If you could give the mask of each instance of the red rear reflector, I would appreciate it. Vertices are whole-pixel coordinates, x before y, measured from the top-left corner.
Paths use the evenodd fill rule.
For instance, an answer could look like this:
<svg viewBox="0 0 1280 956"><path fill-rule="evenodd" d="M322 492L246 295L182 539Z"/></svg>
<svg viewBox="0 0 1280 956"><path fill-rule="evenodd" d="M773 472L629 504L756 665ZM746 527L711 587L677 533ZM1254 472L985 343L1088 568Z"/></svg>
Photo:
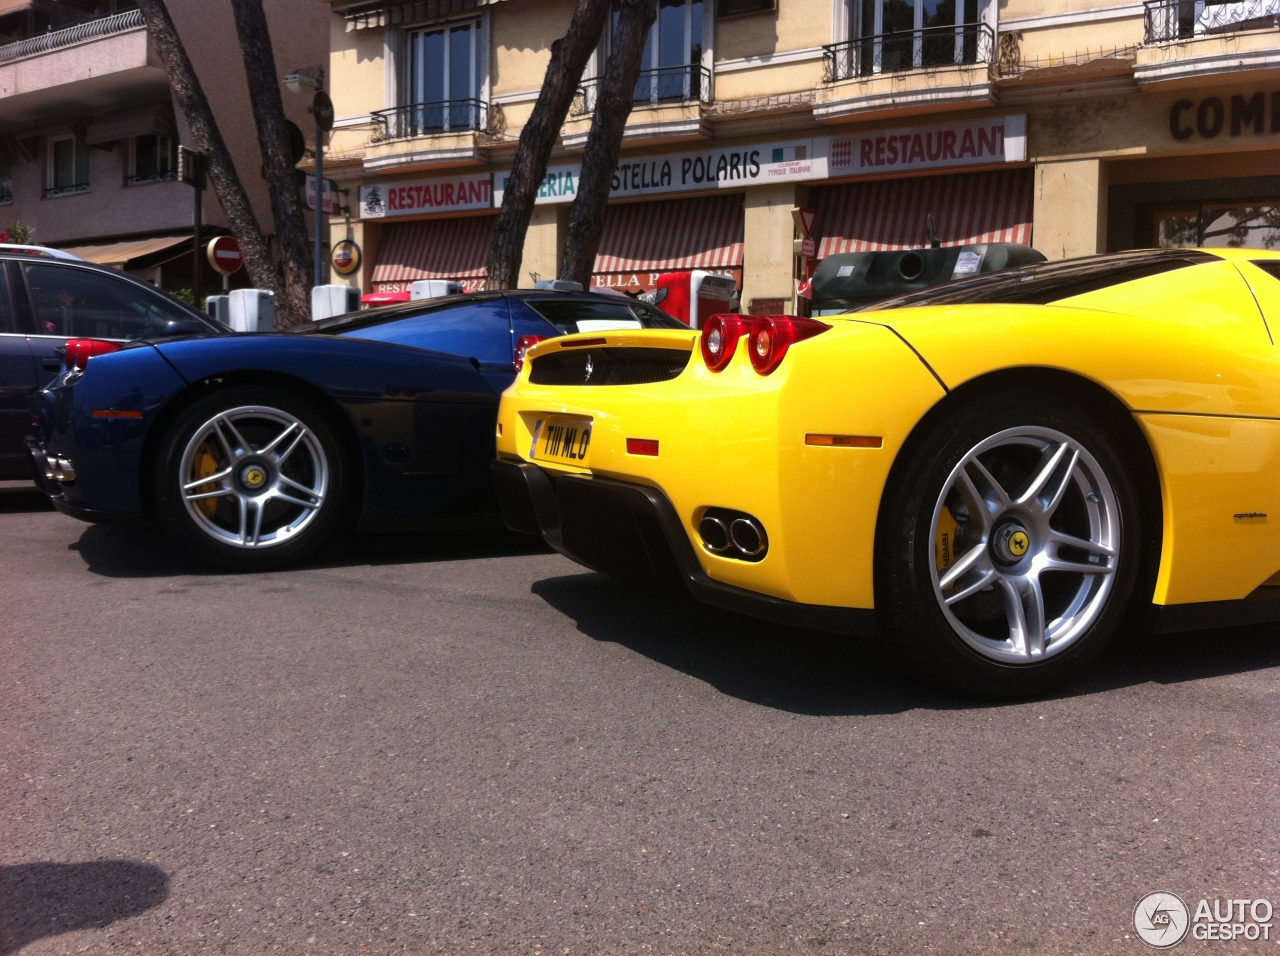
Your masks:
<svg viewBox="0 0 1280 956"><path fill-rule="evenodd" d="M824 434L805 434L805 445L843 447L872 448L881 448L883 444L882 436L867 436Z"/></svg>
<svg viewBox="0 0 1280 956"><path fill-rule="evenodd" d="M65 350L63 366L67 371L76 370L84 370L89 359L96 355L117 351L121 347L119 343L110 341L82 338L67 339Z"/></svg>
<svg viewBox="0 0 1280 956"><path fill-rule="evenodd" d="M132 419L141 419L144 413L142 411L126 410L104 409L95 409L92 413L92 417L99 418Z"/></svg>
<svg viewBox="0 0 1280 956"><path fill-rule="evenodd" d="M651 456L656 457L659 453L659 440L627 438L626 443L627 453L633 455Z"/></svg>

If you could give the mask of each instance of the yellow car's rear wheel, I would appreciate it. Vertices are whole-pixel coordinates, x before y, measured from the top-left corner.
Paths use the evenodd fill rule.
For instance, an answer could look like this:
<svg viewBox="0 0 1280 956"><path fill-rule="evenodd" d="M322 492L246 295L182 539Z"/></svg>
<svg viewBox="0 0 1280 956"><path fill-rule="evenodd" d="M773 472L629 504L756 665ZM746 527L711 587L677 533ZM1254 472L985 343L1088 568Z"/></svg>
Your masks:
<svg viewBox="0 0 1280 956"><path fill-rule="evenodd" d="M1137 575L1140 516L1129 468L1105 424L1084 410L1057 398L1016 392L960 402L911 444L887 499L885 534L881 535L880 590L889 623L914 663L938 681L965 691L1005 696L1037 693L1076 674L1100 652L1119 627Z"/></svg>

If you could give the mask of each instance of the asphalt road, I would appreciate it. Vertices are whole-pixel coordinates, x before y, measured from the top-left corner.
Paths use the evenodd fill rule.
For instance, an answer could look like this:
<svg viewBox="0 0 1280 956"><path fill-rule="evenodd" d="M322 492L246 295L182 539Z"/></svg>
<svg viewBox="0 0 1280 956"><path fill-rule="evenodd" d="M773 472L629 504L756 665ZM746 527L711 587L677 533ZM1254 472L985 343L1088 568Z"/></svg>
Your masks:
<svg viewBox="0 0 1280 956"><path fill-rule="evenodd" d="M701 606L680 593L620 587L515 534L357 539L299 570L254 576L210 573L151 533L82 524L48 510L20 485L0 485L0 954L197 953L673 954L1147 953L1131 922L1138 898L1160 888L1187 899L1280 898L1280 784L1277 728L1280 631L1256 628L1159 640L1131 638L1088 677L1049 699L999 706L962 700L919 686L850 641L762 624ZM1186 942L1176 952L1276 952L1271 943Z"/></svg>

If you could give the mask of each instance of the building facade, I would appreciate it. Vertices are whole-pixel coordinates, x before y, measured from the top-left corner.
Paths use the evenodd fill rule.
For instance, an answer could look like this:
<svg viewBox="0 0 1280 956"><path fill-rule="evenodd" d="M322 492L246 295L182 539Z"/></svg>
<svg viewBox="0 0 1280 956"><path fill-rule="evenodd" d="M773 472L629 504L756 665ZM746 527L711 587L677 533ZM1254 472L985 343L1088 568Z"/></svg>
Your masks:
<svg viewBox="0 0 1280 956"><path fill-rule="evenodd" d="M733 273L754 313L797 308L797 287L816 262L837 252L995 241L1026 241L1053 259L1147 245L1271 244L1280 232L1280 0L1145 0L1107 4L1107 0L660 0L614 182L593 282L635 291L652 287L659 272L682 267ZM345 192L344 215L331 218L331 237L357 243L362 264L348 279L368 291L403 289L417 278L454 278L474 287L483 282L490 234L521 129L535 102L553 42L565 33L573 0L332 0L330 67L337 118L325 168ZM524 252L521 283L556 275L607 39L588 68L538 197ZM795 208L814 210L813 245L803 248Z"/></svg>
<svg viewBox="0 0 1280 956"><path fill-rule="evenodd" d="M65 248L90 260L116 266L169 289L191 288L194 190L176 180L177 147L188 142L187 131L140 11L132 0L0 0L0 228L20 223L34 227L34 242ZM260 175L261 159L230 4L196 0L168 0L168 5L264 231L272 232L268 192ZM279 69L320 68L327 64L330 10L315 0L270 0L266 6ZM210 229L226 231L226 220L211 189L204 196L202 218ZM286 111L303 130L311 130L306 99L284 94ZM206 269L206 292L217 288L216 278Z"/></svg>

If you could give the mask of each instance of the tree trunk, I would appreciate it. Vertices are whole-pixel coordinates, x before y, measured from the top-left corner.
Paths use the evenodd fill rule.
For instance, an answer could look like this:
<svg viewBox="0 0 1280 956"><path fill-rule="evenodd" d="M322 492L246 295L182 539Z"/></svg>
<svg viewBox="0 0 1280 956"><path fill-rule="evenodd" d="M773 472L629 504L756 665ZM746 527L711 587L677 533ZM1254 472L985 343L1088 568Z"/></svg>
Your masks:
<svg viewBox="0 0 1280 956"><path fill-rule="evenodd" d="M622 0L619 20L613 34L604 76L600 85L591 128L588 135L577 194L571 208L567 240L559 273L560 278L579 282L585 288L589 287L599 242L603 230L605 210L612 183L626 123L633 106L634 93L641 67L641 60L649 31L657 16L658 0Z"/></svg>
<svg viewBox="0 0 1280 956"><path fill-rule="evenodd" d="M306 225L295 179L296 170L290 153L288 132L280 90L280 85L262 0L231 0L263 162L262 169L269 188L272 214L279 248L279 282L272 287L276 293L277 327L286 328L308 321L310 317L309 289L312 283L311 254L308 248ZM318 183L316 216L321 216L323 185Z"/></svg>
<svg viewBox="0 0 1280 956"><path fill-rule="evenodd" d="M256 287L276 290L276 272L270 251L199 80L191 64L164 0L137 0L148 30L165 70L176 100L190 128L193 149L204 154L208 178L239 242L250 278Z"/></svg>
<svg viewBox="0 0 1280 956"><path fill-rule="evenodd" d="M494 229L489 256L487 289L515 288L526 235L537 193L545 176L549 158L576 94L585 66L601 37L609 16L609 0L578 0L566 35L552 44L551 57L537 102L521 133L512 171L506 185L501 209Z"/></svg>

